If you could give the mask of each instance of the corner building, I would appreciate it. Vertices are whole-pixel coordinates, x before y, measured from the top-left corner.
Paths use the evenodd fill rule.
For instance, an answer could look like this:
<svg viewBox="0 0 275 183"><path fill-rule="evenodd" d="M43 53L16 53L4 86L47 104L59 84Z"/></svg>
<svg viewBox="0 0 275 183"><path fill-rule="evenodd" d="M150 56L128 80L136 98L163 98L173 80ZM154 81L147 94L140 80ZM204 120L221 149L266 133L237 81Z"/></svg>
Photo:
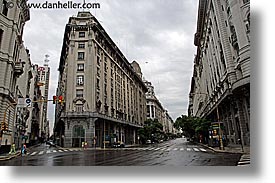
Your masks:
<svg viewBox="0 0 275 183"><path fill-rule="evenodd" d="M23 48L23 39L22 41L24 27L26 22L30 19L30 13L29 8L27 8L26 0L21 0L20 3L22 5L21 9L14 0L11 1L15 5L11 8L8 8L8 4L10 1L2 0L0 2L0 121L2 125L2 121L8 129L6 130L0 130L0 153L5 152L11 148L9 148L13 141L14 121L16 114L16 108L14 104L17 100L16 91L16 83L18 78L23 74L24 70L24 62L20 60L19 56L21 48ZM3 126L1 125L1 129Z"/></svg>
<svg viewBox="0 0 275 183"><path fill-rule="evenodd" d="M219 121L223 123L225 128L224 133L229 143L237 144L239 138L243 145L250 145L250 0L200 0L198 10L197 31L195 35L194 43L197 47L197 54L194 61L194 67L190 93L189 110L189 115L208 118L213 122Z"/></svg>
<svg viewBox="0 0 275 183"><path fill-rule="evenodd" d="M142 73L138 64L135 60L130 64L94 16L89 12L79 12L76 17L70 17L69 22L66 26L65 31L59 67L59 78L58 87L56 92L57 96L63 96L64 100L61 104L56 104L56 108L54 132L55 138L58 144L64 147L81 147L82 142L87 141L90 148L96 142L96 146L105 147L111 146L115 142L122 142L126 144L133 144L138 143L138 136L137 131L143 124L146 119L146 101L145 94L147 89L142 80Z"/></svg>

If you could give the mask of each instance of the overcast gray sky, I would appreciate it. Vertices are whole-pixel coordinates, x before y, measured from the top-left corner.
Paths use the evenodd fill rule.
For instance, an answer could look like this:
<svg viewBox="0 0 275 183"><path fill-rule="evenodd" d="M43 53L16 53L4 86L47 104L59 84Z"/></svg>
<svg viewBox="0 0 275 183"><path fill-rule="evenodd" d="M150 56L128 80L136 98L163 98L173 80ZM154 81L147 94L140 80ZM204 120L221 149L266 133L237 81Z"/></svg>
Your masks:
<svg viewBox="0 0 275 183"><path fill-rule="evenodd" d="M136 60L140 65L145 79L151 81L155 88L155 92L163 107L167 109L174 120L179 116L183 114L187 114L188 104L188 95L190 88L194 56L196 49L193 43L193 39L196 27L198 0L100 0L86 0L86 2L95 2L100 3L100 9L91 9L89 10L100 22L106 31L130 62ZM84 9L30 9L31 19L26 24L24 31L24 44L30 51L32 63L42 65L46 54L51 55L49 56L51 71L49 99L55 94L58 80L58 68L65 26L70 16L76 15L78 11L82 11ZM52 103L48 103L49 107L48 115L50 122L50 129L54 121L54 107ZM29 0L28 3L37 2L44 2L47 0ZM50 0L47 2L57 2L57 0ZM72 2L84 2L81 0L76 0ZM60 2L67 2L67 0L60 0Z"/></svg>

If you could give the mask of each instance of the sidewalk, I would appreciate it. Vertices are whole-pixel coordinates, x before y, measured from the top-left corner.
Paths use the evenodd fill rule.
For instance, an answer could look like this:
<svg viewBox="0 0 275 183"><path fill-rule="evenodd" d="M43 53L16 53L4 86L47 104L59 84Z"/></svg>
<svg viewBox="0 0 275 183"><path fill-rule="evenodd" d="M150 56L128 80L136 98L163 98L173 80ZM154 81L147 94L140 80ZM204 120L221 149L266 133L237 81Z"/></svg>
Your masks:
<svg viewBox="0 0 275 183"><path fill-rule="evenodd" d="M230 144L225 147L224 146L224 150L221 150L220 147L211 147L205 144L203 144L199 143L199 144L212 150L216 152L230 153L234 153L249 154L250 156L250 146L243 146L243 147L242 149L241 145Z"/></svg>
<svg viewBox="0 0 275 183"><path fill-rule="evenodd" d="M0 154L0 161L10 160L11 159L20 155L21 153L21 151L19 150L17 151L16 152L16 153L9 154L9 153Z"/></svg>
<svg viewBox="0 0 275 183"><path fill-rule="evenodd" d="M15 153L11 153L13 154L6 153L0 154L0 161L2 161L9 160L18 156L21 155L21 149L19 149L15 151L17 152ZM27 150L31 150L33 148L41 145L42 144L37 144L32 146L31 145L28 149L27 147Z"/></svg>

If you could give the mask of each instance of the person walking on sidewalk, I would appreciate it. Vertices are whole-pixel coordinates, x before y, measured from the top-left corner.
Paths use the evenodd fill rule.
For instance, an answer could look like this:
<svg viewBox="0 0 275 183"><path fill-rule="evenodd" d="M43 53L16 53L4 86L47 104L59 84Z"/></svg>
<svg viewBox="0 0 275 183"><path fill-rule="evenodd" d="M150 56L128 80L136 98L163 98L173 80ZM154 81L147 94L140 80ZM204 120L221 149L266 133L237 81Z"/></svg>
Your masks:
<svg viewBox="0 0 275 183"><path fill-rule="evenodd" d="M13 154L16 153L15 146L14 142L11 146L11 148L9 154Z"/></svg>
<svg viewBox="0 0 275 183"><path fill-rule="evenodd" d="M25 143L22 147L21 152L22 157L23 155L27 154L27 150L26 145Z"/></svg>

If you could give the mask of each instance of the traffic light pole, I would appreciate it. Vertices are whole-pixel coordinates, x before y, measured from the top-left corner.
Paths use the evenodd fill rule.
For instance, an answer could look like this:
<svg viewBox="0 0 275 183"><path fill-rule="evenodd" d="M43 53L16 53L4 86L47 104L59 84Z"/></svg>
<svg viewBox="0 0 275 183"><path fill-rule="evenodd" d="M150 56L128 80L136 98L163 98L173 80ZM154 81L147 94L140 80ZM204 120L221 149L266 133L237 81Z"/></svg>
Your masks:
<svg viewBox="0 0 275 183"><path fill-rule="evenodd" d="M7 112L9 108L9 107L14 106L18 105L16 104L18 103L10 103L6 108L4 114L3 121L1 122L0 137L0 147L1 147L3 132L8 130L8 124L6 122L6 118ZM41 103L53 101L57 101L55 100L38 100L36 101L32 101L32 103ZM2 129L2 125L3 123L6 128L4 129ZM62 105L64 101L62 97L62 101L59 103Z"/></svg>

